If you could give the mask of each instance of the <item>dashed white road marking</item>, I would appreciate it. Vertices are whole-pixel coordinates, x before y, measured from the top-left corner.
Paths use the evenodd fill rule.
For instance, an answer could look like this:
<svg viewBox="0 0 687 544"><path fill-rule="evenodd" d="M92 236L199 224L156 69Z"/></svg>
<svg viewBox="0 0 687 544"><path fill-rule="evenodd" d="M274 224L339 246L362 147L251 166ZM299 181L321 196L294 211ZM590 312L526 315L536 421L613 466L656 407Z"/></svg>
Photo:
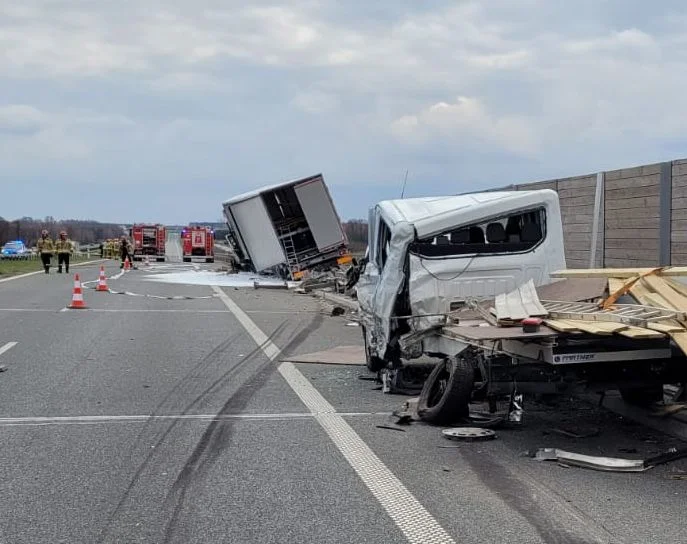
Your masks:
<svg viewBox="0 0 687 544"><path fill-rule="evenodd" d="M317 415L309 412L301 413L270 413L248 414L185 414L173 415L113 415L69 416L42 416L8 417L0 418L0 426L34 426L57 425L76 425L118 423L143 423L155 421L181 420L196 421L219 421L242 420L265 421L301 419L312 419ZM352 417L389 416L388 412L349 412L340 414L341 416Z"/></svg>
<svg viewBox="0 0 687 544"><path fill-rule="evenodd" d="M18 342L10 341L12 342L7 342L4 346L0 347L0 355L1 355L7 352L18 344Z"/></svg>
<svg viewBox="0 0 687 544"><path fill-rule="evenodd" d="M310 411L328 435L334 444L411 544L455 544L454 540L436 520L368 446L345 420L292 363L284 362L278 368L280 373ZM280 350L233 300L216 285L213 289L270 360L276 359L280 355Z"/></svg>

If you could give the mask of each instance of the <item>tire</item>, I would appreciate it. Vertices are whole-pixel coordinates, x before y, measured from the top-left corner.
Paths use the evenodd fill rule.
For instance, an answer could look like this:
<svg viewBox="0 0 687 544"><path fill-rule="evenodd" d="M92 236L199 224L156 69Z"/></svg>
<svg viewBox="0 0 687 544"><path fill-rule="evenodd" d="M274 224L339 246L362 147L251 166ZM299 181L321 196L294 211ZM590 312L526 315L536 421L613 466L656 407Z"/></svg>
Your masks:
<svg viewBox="0 0 687 544"><path fill-rule="evenodd" d="M207 258L206 261L206 263L214 263L214 258Z"/></svg>
<svg viewBox="0 0 687 544"><path fill-rule="evenodd" d="M191 262L191 258L184 257L183 260L183 262Z"/></svg>
<svg viewBox="0 0 687 544"><path fill-rule="evenodd" d="M425 382L418 401L418 414L421 420L436 424L449 424L469 416L469 405L474 383L474 370L471 362L463 357L458 356L445 359L435 367Z"/></svg>
<svg viewBox="0 0 687 544"><path fill-rule="evenodd" d="M644 387L626 388L621 387L619 390L623 401L628 404L638 406L648 406L652 404L663 400L663 384L658 384Z"/></svg>
<svg viewBox="0 0 687 544"><path fill-rule="evenodd" d="M156 262L165 262L165 258L163 257L161 258L156 258Z"/></svg>
<svg viewBox="0 0 687 544"><path fill-rule="evenodd" d="M373 355L371 355L370 350L367 339L366 328L363 326L361 326L363 336L365 353L366 359L366 366L370 372L378 372L387 366L386 361L383 359Z"/></svg>

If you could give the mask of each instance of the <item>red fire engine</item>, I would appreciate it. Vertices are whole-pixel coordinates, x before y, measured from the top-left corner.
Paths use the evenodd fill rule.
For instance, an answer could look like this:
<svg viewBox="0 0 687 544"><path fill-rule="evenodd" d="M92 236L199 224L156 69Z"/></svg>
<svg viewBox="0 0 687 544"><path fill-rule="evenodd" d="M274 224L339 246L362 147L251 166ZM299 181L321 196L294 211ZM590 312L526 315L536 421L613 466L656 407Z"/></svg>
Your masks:
<svg viewBox="0 0 687 544"><path fill-rule="evenodd" d="M193 258L202 258L208 263L214 263L214 232L211 228L203 226L188 226L182 230L183 262L191 262Z"/></svg>
<svg viewBox="0 0 687 544"><path fill-rule="evenodd" d="M166 229L164 225L158 224L134 224L130 230L130 236L133 241L134 250L133 255L134 261L141 261L146 256L153 258L159 262L165 262Z"/></svg>

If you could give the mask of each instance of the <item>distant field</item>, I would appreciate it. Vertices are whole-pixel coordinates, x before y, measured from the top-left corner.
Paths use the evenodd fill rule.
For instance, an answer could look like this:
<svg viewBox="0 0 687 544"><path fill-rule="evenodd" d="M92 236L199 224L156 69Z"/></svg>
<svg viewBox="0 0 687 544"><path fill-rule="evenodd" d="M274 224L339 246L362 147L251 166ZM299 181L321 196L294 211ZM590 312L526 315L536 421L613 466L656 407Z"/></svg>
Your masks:
<svg viewBox="0 0 687 544"><path fill-rule="evenodd" d="M42 270L42 265L40 259L34 259L26 260L4 259L0 260L0 278L4 278L25 273ZM77 256L72 258L71 262L76 263L99 258L94 256L89 257L85 256ZM52 261L51 273L53 271L53 267L57 267L57 261L55 256Z"/></svg>

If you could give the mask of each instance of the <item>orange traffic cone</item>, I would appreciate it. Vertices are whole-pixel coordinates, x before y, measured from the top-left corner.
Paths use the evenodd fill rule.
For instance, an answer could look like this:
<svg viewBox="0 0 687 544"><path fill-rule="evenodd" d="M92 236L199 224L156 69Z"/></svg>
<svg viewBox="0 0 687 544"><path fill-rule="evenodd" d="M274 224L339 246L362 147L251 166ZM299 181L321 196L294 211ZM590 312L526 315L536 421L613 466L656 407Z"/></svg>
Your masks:
<svg viewBox="0 0 687 544"><path fill-rule="evenodd" d="M131 269L131 265L128 257L125 258L124 266L124 270L129 270Z"/></svg>
<svg viewBox="0 0 687 544"><path fill-rule="evenodd" d="M104 266L101 266L100 269L98 284L96 288L96 291L101 292L109 292L109 289L106 282L106 277L104 269Z"/></svg>
<svg viewBox="0 0 687 544"><path fill-rule="evenodd" d="M72 302L69 307L73 309L83 309L87 307L84 302L82 288L79 276L77 273L75 276L73 292Z"/></svg>

